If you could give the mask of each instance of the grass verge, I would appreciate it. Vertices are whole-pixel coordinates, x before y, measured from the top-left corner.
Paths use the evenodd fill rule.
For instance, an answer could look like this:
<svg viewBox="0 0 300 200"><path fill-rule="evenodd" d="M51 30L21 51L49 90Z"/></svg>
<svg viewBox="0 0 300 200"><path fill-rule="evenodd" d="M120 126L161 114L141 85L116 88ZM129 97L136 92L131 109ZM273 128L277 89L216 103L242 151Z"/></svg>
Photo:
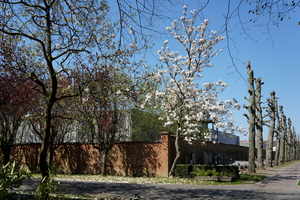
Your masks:
<svg viewBox="0 0 300 200"><path fill-rule="evenodd" d="M116 176L112 176L90 175L75 175L57 174L55 178L57 180L78 181L101 182L110 182L127 183L150 184L177 184L200 185L226 185L247 184L251 184L259 182L268 177L267 176L254 174L250 175L240 175L240 179L235 182L225 182L203 181L199 181L194 178L182 178L176 177L172 178L164 177L136 177ZM32 178L41 178L41 174L33 174Z"/></svg>
<svg viewBox="0 0 300 200"><path fill-rule="evenodd" d="M274 166L274 168L284 167L288 167L299 162L300 162L300 160L294 160L296 161L287 162L282 165Z"/></svg>

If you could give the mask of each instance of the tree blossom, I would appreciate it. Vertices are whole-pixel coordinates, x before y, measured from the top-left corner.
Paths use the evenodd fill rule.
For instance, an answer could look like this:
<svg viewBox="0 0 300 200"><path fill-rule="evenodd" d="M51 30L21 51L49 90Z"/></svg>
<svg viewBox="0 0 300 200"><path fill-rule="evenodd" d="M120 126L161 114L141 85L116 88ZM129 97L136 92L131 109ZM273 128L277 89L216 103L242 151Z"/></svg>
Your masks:
<svg viewBox="0 0 300 200"><path fill-rule="evenodd" d="M185 51L186 55L181 55L176 51L171 51L167 46L168 40L164 41L164 46L158 52L160 59L164 64L164 70L159 69L157 73L151 74L151 78L155 81L162 81L165 86L164 91L157 91L147 94L145 101L142 105L142 107L151 102L150 100L153 96L156 100L156 105L152 106L159 106L165 113L165 126L173 124L177 125L175 148L176 146L176 156L169 175L173 175L176 163L180 155L178 143L178 138L182 136L190 143L194 140L203 138L208 131L201 125L209 122L213 122L219 127L224 128L233 132L241 129L234 127L233 122L228 114L231 108L240 108L239 104L234 100L234 103L227 101L223 102L216 97L228 86L220 80L214 83L203 83L204 88L199 88L196 82L197 77L202 77L202 67L211 67L214 65L209 61L212 57L217 56L218 51L213 50L213 47L225 38L221 35L217 35L217 31L212 31L210 36L206 35L206 32L209 21L205 20L200 27L195 28L194 23L197 14L192 14L191 18L187 17L186 11L183 17L172 22L172 27L167 29L182 46Z"/></svg>

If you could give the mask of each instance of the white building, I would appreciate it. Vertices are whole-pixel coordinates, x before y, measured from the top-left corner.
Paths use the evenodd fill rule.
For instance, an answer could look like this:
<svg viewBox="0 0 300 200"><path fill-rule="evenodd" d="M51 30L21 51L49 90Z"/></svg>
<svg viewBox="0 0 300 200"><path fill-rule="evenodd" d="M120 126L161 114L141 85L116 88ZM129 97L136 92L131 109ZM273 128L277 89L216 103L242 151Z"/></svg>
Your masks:
<svg viewBox="0 0 300 200"><path fill-rule="evenodd" d="M213 125L211 130L210 128L208 135L204 137L209 141L214 141L229 144L235 145L239 146L240 144L240 137L236 135L229 133L223 132L218 130L218 128L216 129L215 130Z"/></svg>

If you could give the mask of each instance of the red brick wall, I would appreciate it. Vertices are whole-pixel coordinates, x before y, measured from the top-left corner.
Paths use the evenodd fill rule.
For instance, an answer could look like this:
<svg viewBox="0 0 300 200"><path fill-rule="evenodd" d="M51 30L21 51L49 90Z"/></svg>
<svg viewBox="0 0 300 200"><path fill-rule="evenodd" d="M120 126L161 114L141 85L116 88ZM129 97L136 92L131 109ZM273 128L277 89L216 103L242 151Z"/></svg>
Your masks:
<svg viewBox="0 0 300 200"><path fill-rule="evenodd" d="M192 145L180 138L179 143L181 151L180 162L178 163L185 164L189 164L191 159L190 158L191 151L195 153L195 164L204 164L203 159L203 153L204 151L211 156L213 161L213 158L217 153L222 154L226 154L227 158L231 158L234 160L248 160L248 147L239 146L222 143L218 143L214 144L213 142L207 142L203 145L202 142L194 142ZM171 144L170 149L170 164L172 164L173 160L175 157L175 137L171 136L169 136L169 140Z"/></svg>
<svg viewBox="0 0 300 200"><path fill-rule="evenodd" d="M109 152L107 160L107 173L116 175L149 176L164 176L167 174L168 168L164 166L167 162L167 148L161 148L162 144L166 143L156 142L149 143L143 142L123 142L121 143L116 143ZM65 144L60 146L55 152L53 160L53 165L58 173L79 174L100 174L101 170L101 153L90 144ZM39 170L39 156L40 144L27 144L25 145L17 145L13 146L11 156L11 161L18 161L18 163L26 165L31 171L38 172Z"/></svg>
<svg viewBox="0 0 300 200"><path fill-rule="evenodd" d="M126 142L116 143L112 148L109 153L107 161L107 173L115 175L150 176L167 176L175 157L175 145L174 147L175 138L167 133L162 133L161 138L161 142ZM101 170L101 156L99 151L90 144L63 144L55 152L53 160L53 164L58 173L81 174L100 174ZM243 154L246 155L246 161L248 156L248 148L244 147L219 143L220 144L213 144L212 142L208 142L204 145L197 143L191 145L182 139L180 139L181 156L180 163L190 163L190 153L195 152L196 164L203 164L203 151L204 151L211 156L215 156L216 153L225 153L228 158L232 158L235 160L243 160ZM24 145L15 145L12 150L11 161L15 160L22 164L25 164L31 171L38 172L39 170L39 156L40 144L28 144Z"/></svg>

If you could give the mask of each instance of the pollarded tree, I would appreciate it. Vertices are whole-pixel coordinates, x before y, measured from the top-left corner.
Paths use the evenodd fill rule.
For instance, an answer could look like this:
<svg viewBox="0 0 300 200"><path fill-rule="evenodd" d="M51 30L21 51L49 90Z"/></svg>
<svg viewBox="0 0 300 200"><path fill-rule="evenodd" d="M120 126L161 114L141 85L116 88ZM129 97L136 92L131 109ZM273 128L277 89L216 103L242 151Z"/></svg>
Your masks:
<svg viewBox="0 0 300 200"><path fill-rule="evenodd" d="M277 166L278 166L279 162L280 146L281 146L280 143L282 135L281 130L282 132L281 126L279 114L279 112L277 100L275 100L275 106L276 112L275 112L277 124L277 126L275 130L276 144L276 149L274 161L274 165Z"/></svg>
<svg viewBox="0 0 300 200"><path fill-rule="evenodd" d="M271 167L274 165L272 164L273 158L273 142L275 130L276 120L276 114L275 93L273 90L271 93L270 91L271 98L268 98L267 101L268 105L267 110L267 114L269 117L270 118L268 122L269 122L269 125L267 125L269 128L267 144L266 149L266 162L265 166L267 167Z"/></svg>
<svg viewBox="0 0 300 200"><path fill-rule="evenodd" d="M243 115L247 118L249 125L249 167L248 172L251 173L255 173L255 136L257 133L257 168L262 170L263 166L263 127L264 123L262 114L261 99L261 85L265 84L262 82L260 77L256 79L255 79L253 74L253 70L251 70L250 62L248 62L247 67L246 65L248 76L249 74L248 82L251 88L247 91L250 95L250 99L249 100L246 96L245 99L249 101L250 105L248 106L244 106L246 105L242 106L247 109L249 113L249 116L246 114ZM254 83L255 80L255 85ZM256 126L256 131L255 129Z"/></svg>
<svg viewBox="0 0 300 200"><path fill-rule="evenodd" d="M228 100L224 102L218 99L218 93L226 88L227 85L220 80L213 83L204 83L204 88L200 88L196 82L197 78L202 77L202 71L203 67L210 67L214 64L210 63L210 59L219 54L212 48L225 37L218 36L216 31L212 31L210 36L206 35L207 27L210 21L206 20L195 28L195 21L197 14L195 10L190 12L192 17L187 18L187 6L184 6L184 15L178 20L174 20L171 27L166 28L183 48L186 54L185 56L180 55L179 52L170 51L168 46L167 48L168 41L164 41L164 47L158 51L161 60L164 64L164 69L152 74L152 80L159 82L163 82L165 89L149 93L141 107L144 108L146 104L150 103L152 98L157 99L153 106L159 106L164 112L166 121L165 126L175 124L176 128L176 136L175 143L176 155L169 173L170 176L174 175L175 166L180 156L179 138L183 136L186 140L190 141L201 138L205 132L201 128L201 123L211 121L215 123L218 127L222 127L234 130L233 122L229 108L239 107L239 103ZM225 126L222 122L228 120Z"/></svg>
<svg viewBox="0 0 300 200"><path fill-rule="evenodd" d="M283 110L283 106L281 104L279 107L279 110L281 114L281 124L280 122L281 130L280 146L279 157L279 164L282 165L285 163L286 146L287 129L286 119L286 115L285 117Z"/></svg>
<svg viewBox="0 0 300 200"><path fill-rule="evenodd" d="M293 139L294 137L293 150L294 154L293 155L293 160L298 160L299 158L299 140L298 142L296 133L295 129L293 125L293 137L294 135Z"/></svg>
<svg viewBox="0 0 300 200"><path fill-rule="evenodd" d="M257 134L257 169L263 169L264 166L263 161L263 127L264 123L262 114L261 99L261 85L265 84L262 82L260 77L255 80L256 87L256 91L255 95L256 95L255 101L256 99L255 106L257 111L256 118L256 122L255 122Z"/></svg>
<svg viewBox="0 0 300 200"><path fill-rule="evenodd" d="M292 122L290 118L288 118L288 129L287 131L288 135L287 133L286 149L287 153L286 154L286 161L289 162L291 161L291 153L292 147L291 149L292 139L292 132L291 125L292 127Z"/></svg>
<svg viewBox="0 0 300 200"><path fill-rule="evenodd" d="M255 136L256 132L255 129L256 109L255 105L256 101L255 89L254 82L255 79L253 74L253 70L251 70L251 66L249 61L246 67L248 75L249 75L248 82L250 87L248 91L249 95L250 93L250 98L245 97L249 102L249 106L247 106L243 105L243 107L247 109L249 113L249 116L246 114L243 115L247 118L249 125L249 162L248 173L255 173Z"/></svg>

